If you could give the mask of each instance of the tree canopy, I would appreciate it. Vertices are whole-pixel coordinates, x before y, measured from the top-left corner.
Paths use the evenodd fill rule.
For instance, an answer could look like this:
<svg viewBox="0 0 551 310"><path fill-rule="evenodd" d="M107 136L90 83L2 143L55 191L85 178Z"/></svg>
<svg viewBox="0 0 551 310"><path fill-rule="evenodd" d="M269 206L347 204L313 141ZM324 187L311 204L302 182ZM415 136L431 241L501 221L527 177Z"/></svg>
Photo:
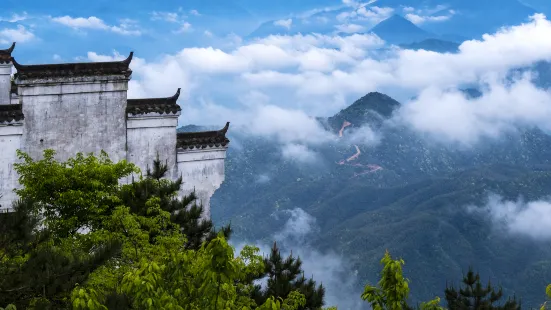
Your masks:
<svg viewBox="0 0 551 310"><path fill-rule="evenodd" d="M64 162L56 161L53 150L46 150L41 160L34 160L24 153L18 152L20 163L15 165L21 187L15 191L20 199L14 203L12 212L0 214L0 305L10 309L194 309L255 309L286 310L323 309L325 293L323 285L305 277L300 258L290 255L284 259L275 242L268 257L262 257L258 247L245 246L238 254L228 242L232 232L229 226L216 230L212 222L201 217L202 209L193 193L182 197L180 190L182 179L172 180L165 178L168 169L158 157L143 176L135 165L123 160L114 164L104 152L98 156L78 154ZM409 280L403 277L403 259L393 259L387 251L381 261L383 268L377 285L366 285L361 298L369 303L374 310L442 310L439 297L414 307L409 304ZM458 290L450 286L445 292L448 308L461 310L520 309L515 299L509 299L502 307L494 304L504 295L489 284L484 288L480 283L480 277L469 270L463 281L464 287ZM545 292L551 299L551 284ZM261 279L266 279L266 286L258 285ZM548 308L545 302L540 310Z"/></svg>

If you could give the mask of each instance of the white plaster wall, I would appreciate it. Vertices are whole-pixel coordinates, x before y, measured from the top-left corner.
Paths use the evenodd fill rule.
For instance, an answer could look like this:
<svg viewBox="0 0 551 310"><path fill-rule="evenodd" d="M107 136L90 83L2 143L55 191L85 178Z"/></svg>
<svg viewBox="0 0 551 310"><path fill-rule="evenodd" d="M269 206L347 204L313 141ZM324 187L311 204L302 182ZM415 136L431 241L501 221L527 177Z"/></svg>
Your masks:
<svg viewBox="0 0 551 310"><path fill-rule="evenodd" d="M14 188L18 187L18 178L17 174L13 169L13 164L17 162L16 150L20 148L21 138L23 128L21 124L15 124L11 126L0 125L0 196L0 210L8 208L11 208L12 202L17 199L17 195L13 191Z"/></svg>
<svg viewBox="0 0 551 310"><path fill-rule="evenodd" d="M10 104L11 102L10 96L11 86L11 67L12 67L11 63L7 64L0 64L0 104Z"/></svg>
<svg viewBox="0 0 551 310"><path fill-rule="evenodd" d="M214 193L221 185L225 178L225 167L226 147L209 148L198 150L178 150L177 157L178 172L183 178L183 184L180 195L186 195L195 190L198 200L203 206L203 218L210 218L210 199Z"/></svg>
<svg viewBox="0 0 551 310"><path fill-rule="evenodd" d="M126 107L128 78L121 76L109 76L107 77L67 78L55 80L31 80L17 81L20 100L23 106L23 112L25 116L22 140L22 149L35 159L40 159L44 149L54 149L57 153L56 159L65 160L74 156L78 152L88 153L92 152L97 154L102 150L106 151L110 158L115 162L126 158Z"/></svg>
<svg viewBox="0 0 551 310"><path fill-rule="evenodd" d="M19 104L19 96L18 96L14 94L12 94L11 97L11 104Z"/></svg>
<svg viewBox="0 0 551 310"><path fill-rule="evenodd" d="M179 113L172 115L156 115L150 114L143 116L129 116L127 123L127 160L137 165L141 170L144 177L147 172L147 166L151 167L154 159L157 157L157 151L162 162L167 164L169 169L167 178L177 179L176 158L176 129L178 122Z"/></svg>

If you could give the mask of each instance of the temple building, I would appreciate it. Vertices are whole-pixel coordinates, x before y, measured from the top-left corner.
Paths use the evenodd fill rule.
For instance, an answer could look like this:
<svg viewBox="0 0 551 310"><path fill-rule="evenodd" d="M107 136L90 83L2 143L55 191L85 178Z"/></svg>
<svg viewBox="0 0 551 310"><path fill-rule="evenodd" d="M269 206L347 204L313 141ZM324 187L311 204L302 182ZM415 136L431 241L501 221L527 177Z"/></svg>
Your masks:
<svg viewBox="0 0 551 310"><path fill-rule="evenodd" d="M204 217L210 218L210 198L224 180L225 174L224 164L229 141L226 136L229 124L217 131L177 133L178 119L182 110L177 103L180 88L174 95L164 98L127 99L128 84L132 73L130 66L133 55L132 51L126 60L105 62L26 65L18 63L12 55L15 47L15 42L11 47L0 51L0 196L0 209L8 209L17 197L13 190L19 186L17 173L13 170L13 164L17 162L16 150L20 149L36 160L41 157L45 149L55 149L57 160L64 160L75 156L77 152L98 154L103 149L114 162L124 159L137 165L144 173L158 154L168 164L170 179L184 178L180 196L194 191L204 208ZM17 70L12 79L12 65Z"/></svg>

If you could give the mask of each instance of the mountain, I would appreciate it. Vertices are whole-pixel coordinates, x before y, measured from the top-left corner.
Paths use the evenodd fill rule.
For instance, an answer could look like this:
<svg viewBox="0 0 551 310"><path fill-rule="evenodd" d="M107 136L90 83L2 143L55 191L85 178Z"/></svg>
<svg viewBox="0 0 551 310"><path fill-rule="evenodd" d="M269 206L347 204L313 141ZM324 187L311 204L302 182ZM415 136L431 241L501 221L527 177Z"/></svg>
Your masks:
<svg viewBox="0 0 551 310"><path fill-rule="evenodd" d="M264 22L246 38L262 37L272 34L292 34L313 32L324 34L339 32L342 26L353 24L357 30L352 32L361 33L373 27L373 23L380 16L369 9L375 7L389 9L393 9L395 13L405 13L402 8L409 7L415 9L413 13L423 17L434 17L439 16L448 18L436 22L428 20L418 25L407 23L406 19L397 14L393 16L374 31L385 37L391 44L409 44L429 39L438 39L458 43L471 39L480 39L484 33L493 33L503 26L517 25L527 21L528 17L538 12L551 13L551 2L544 0L483 0L452 0L444 2L440 0L379 0L373 4L365 5L366 11L366 16L358 15L353 7L346 6L334 8L327 8L308 16L294 17L287 15L281 15L281 20L287 20L285 26L280 25L277 19ZM348 21L344 21L338 18L341 14L357 17ZM288 19L292 20L290 25Z"/></svg>
<svg viewBox="0 0 551 310"><path fill-rule="evenodd" d="M394 44L407 44L421 41L435 37L436 36L418 27L410 21L399 15L395 14L389 18L382 21L370 30L370 31L389 43Z"/></svg>
<svg viewBox="0 0 551 310"><path fill-rule="evenodd" d="M383 120L389 118L395 109L399 107L400 103L388 96L377 92L372 92L357 100L353 104L337 113L337 114L327 119L327 122L334 131L338 131L343 123L346 121L351 123L352 128L356 127L363 124L369 124L378 127L381 125Z"/></svg>
<svg viewBox="0 0 551 310"><path fill-rule="evenodd" d="M455 53L459 51L460 44L453 42L437 39L427 39L422 41L408 44L400 44L400 47L404 49L419 50L423 50L432 51L440 53Z"/></svg>
<svg viewBox="0 0 551 310"><path fill-rule="evenodd" d="M538 307L542 297L541 289L547 284L545 275L551 273L551 242L539 241L509 234L496 228L490 219L468 210L467 205L483 207L490 193L502 195L505 199L516 200L521 194L527 201L540 199L548 194L551 187L551 137L537 129L528 128L496 140L487 140L474 150L463 150L434 144L406 128L384 122L401 103L382 93L370 93L356 101L352 105L329 118L316 118L335 135L335 141L311 147L319 158L311 162L298 162L291 158L282 157L281 147L273 141L230 131L230 138L235 147L229 147L226 164L226 180L211 200L213 220L220 225L231 221L237 240L259 240L269 243L289 218L288 210L300 208L315 218L318 229L310 241L317 250L340 253L358 274L360 286L368 281L375 282L379 271L379 260L386 249L406 260L405 275L412 279L411 291L412 301L428 300L437 295L442 296L447 281L458 283L464 271L471 265L481 272L483 278L502 285L506 295L516 294L527 307ZM348 139L365 130L366 126L374 128L383 137L378 144ZM477 89L465 89L465 93L472 98L481 95Z"/></svg>

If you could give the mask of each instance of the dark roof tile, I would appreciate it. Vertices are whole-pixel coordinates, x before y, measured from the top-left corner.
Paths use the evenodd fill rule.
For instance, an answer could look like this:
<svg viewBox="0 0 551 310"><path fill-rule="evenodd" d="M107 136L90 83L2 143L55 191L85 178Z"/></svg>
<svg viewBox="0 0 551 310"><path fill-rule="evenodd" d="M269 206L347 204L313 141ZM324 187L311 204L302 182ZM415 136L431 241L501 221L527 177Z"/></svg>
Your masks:
<svg viewBox="0 0 551 310"><path fill-rule="evenodd" d="M22 80L32 78L70 77L115 75L122 75L129 77L132 72L129 66L133 56L133 52L131 52L127 59L121 61L105 62L74 63L54 64L26 65L21 65L12 57L11 59L17 71L17 78Z"/></svg>
<svg viewBox="0 0 551 310"><path fill-rule="evenodd" d="M178 88L176 94L171 97L161 98L127 99L127 106L126 110L127 114L136 115L140 115L150 113L168 114L172 113L176 113L181 111L181 107L177 104L177 100L180 94L180 88Z"/></svg>
<svg viewBox="0 0 551 310"><path fill-rule="evenodd" d="M6 49L0 49L0 64L9 63L11 60L11 54L13 51L15 47L16 42L13 42L10 48Z"/></svg>
<svg viewBox="0 0 551 310"><path fill-rule="evenodd" d="M24 119L24 116L22 110L22 105L20 104L3 104L5 105L0 105L0 123L10 122L15 121L20 121Z"/></svg>
<svg viewBox="0 0 551 310"><path fill-rule="evenodd" d="M228 121L223 129L215 131L189 132L177 133L177 149L202 149L208 147L213 147L226 146L230 142L226 135L229 127L229 123Z"/></svg>

